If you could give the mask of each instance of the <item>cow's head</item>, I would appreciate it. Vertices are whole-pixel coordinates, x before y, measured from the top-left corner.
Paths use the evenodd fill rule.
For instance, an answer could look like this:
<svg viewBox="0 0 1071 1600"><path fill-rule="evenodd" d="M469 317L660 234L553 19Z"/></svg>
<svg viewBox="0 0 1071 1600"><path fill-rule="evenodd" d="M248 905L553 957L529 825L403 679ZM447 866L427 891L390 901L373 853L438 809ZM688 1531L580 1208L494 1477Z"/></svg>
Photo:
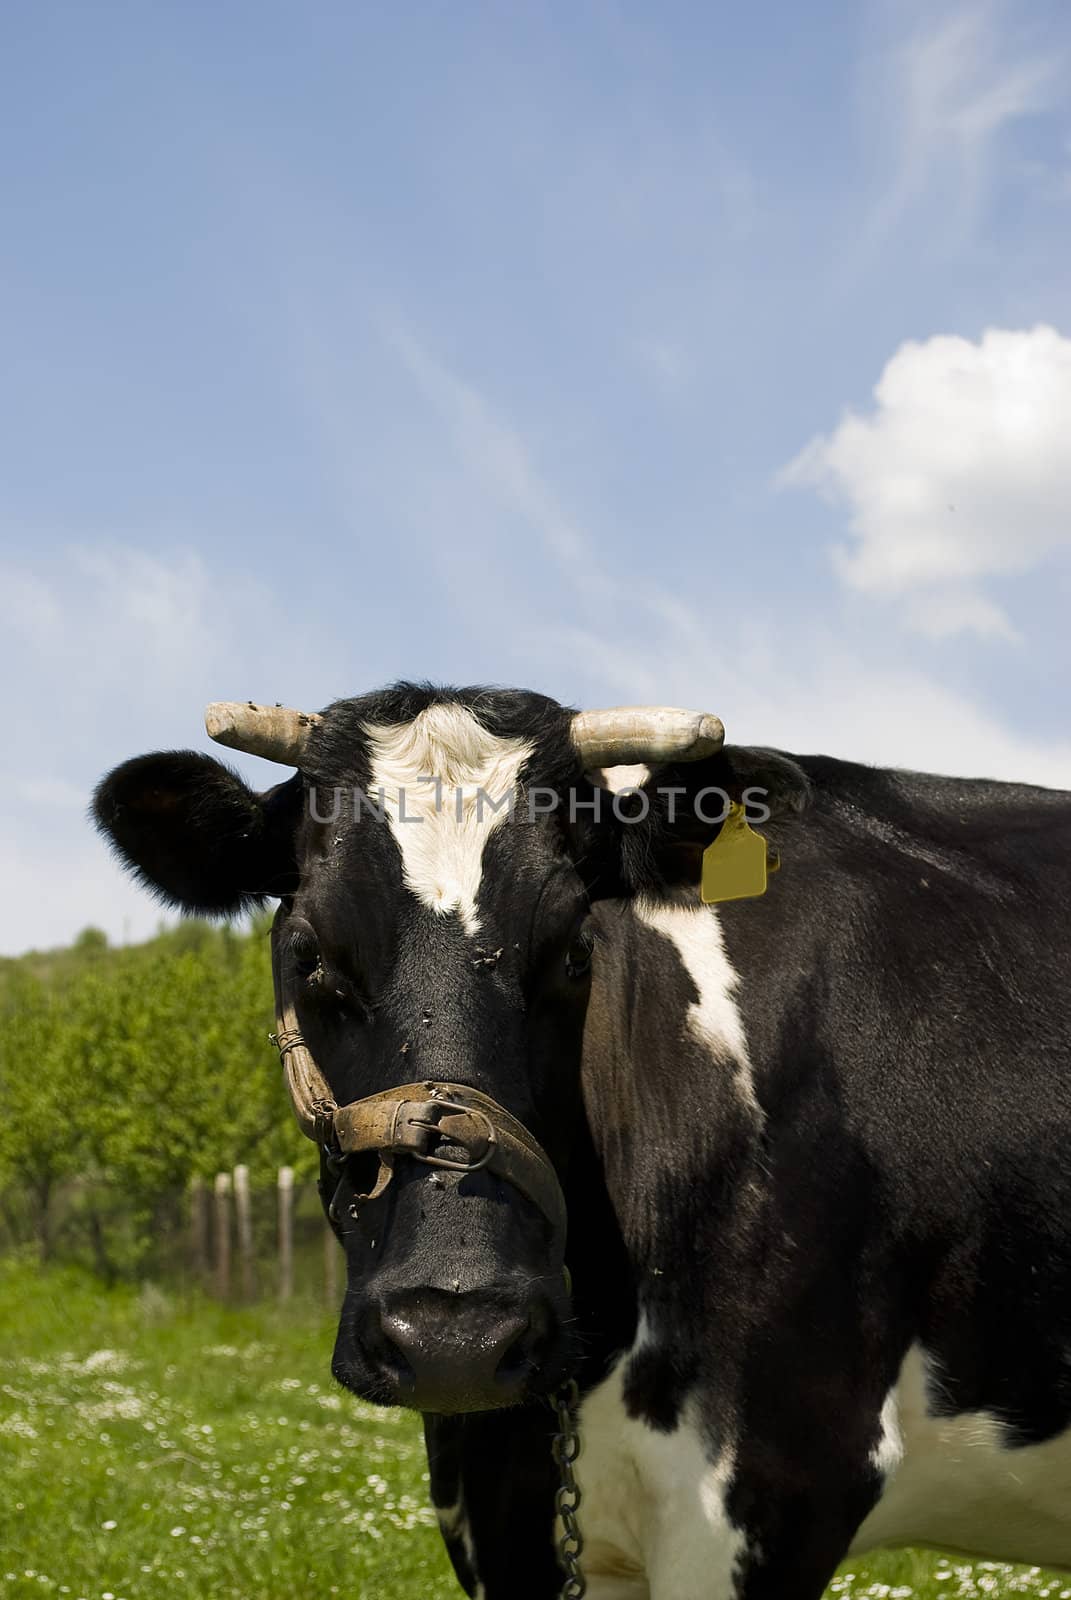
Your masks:
<svg viewBox="0 0 1071 1600"><path fill-rule="evenodd" d="M187 911L230 915L272 896L281 900L273 936L281 1049L300 1118L322 1147L322 1191L346 1250L349 1278L334 1360L336 1377L363 1397L438 1412L490 1409L555 1387L573 1358L559 1188L580 1116L580 1055L594 949L590 912L595 899L695 889L702 850L719 829L719 789L735 799L757 776L722 748L718 720L665 710L575 714L534 693L400 687L335 704L319 717L242 705L209 708L214 738L297 767L289 781L258 795L222 763L192 752L146 755L116 768L96 791L95 817L121 857L157 895ZM642 796L614 800L600 782L600 770L637 761L656 767Z"/></svg>

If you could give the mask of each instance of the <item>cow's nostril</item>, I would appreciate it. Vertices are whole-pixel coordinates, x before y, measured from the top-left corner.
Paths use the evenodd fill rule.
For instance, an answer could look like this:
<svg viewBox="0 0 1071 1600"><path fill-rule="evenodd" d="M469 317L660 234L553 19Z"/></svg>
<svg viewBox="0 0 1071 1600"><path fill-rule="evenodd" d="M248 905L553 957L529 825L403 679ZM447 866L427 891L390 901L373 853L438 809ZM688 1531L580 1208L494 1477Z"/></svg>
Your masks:
<svg viewBox="0 0 1071 1600"><path fill-rule="evenodd" d="M496 1379L500 1382L509 1382L520 1378L534 1366L532 1351L535 1340L530 1317L524 1319L519 1325L504 1335L499 1345L501 1352L495 1370Z"/></svg>
<svg viewBox="0 0 1071 1600"><path fill-rule="evenodd" d="M407 1317L385 1313L379 1318L378 1341L385 1364L396 1369L401 1378L411 1378L415 1372L413 1356L419 1366L421 1338L420 1330Z"/></svg>
<svg viewBox="0 0 1071 1600"><path fill-rule="evenodd" d="M412 1301L381 1310L370 1346L376 1353L383 1376L396 1387L404 1401L423 1410L487 1409L515 1400L538 1365L534 1352L540 1337L527 1311L510 1314L474 1299L468 1305L428 1307Z"/></svg>

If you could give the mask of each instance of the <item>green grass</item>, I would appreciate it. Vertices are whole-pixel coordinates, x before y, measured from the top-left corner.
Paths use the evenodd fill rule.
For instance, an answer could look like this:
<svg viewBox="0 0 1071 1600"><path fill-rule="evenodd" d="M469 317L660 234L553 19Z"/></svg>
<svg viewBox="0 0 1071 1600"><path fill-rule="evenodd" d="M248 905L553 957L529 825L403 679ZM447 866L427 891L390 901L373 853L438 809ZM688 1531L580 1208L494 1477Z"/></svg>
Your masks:
<svg viewBox="0 0 1071 1600"><path fill-rule="evenodd" d="M45 1273L0 1261L0 1594L13 1597L64 1595L89 1600L305 1600L308 1595L375 1595L377 1600L459 1600L427 1501L426 1471L418 1424L408 1414L361 1405L338 1393L327 1371L333 1328L306 1308L285 1313L273 1305L230 1311L204 1301L178 1302L154 1290L104 1292L91 1279L61 1271ZM847 1565L830 1590L842 1600L907 1600L907 1596L960 1600L1021 1592L1071 1600L1071 1583L1037 1571L901 1551Z"/></svg>
<svg viewBox="0 0 1071 1600"><path fill-rule="evenodd" d="M205 1301L174 1304L157 1291L104 1293L88 1279L61 1271L44 1276L0 1263L0 1593L13 1597L67 1594L87 1600L160 1600L305 1600L306 1595L374 1595L383 1600L458 1600L428 1501L425 1461L417 1420L406 1413L363 1406L341 1395L329 1376L332 1328L306 1310L284 1315L275 1305L228 1311Z"/></svg>

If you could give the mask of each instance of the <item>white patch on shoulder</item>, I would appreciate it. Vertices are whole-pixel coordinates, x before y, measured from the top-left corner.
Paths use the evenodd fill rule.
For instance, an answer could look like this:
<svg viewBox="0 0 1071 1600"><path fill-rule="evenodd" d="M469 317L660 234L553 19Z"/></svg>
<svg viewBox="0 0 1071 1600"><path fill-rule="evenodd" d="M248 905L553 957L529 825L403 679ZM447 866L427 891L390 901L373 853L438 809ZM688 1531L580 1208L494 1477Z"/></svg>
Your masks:
<svg viewBox="0 0 1071 1600"><path fill-rule="evenodd" d="M687 1408L676 1431L662 1434L626 1414L623 1398L624 1374L632 1355L650 1336L642 1324L635 1347L621 1358L611 1375L584 1399L579 1417L583 1450L576 1469L582 1492L580 1520L585 1542L583 1568L588 1581L589 1600L728 1600L736 1593L735 1576L746 1547L745 1534L730 1523L725 1502L734 1464L731 1450L711 1461L694 1417Z"/></svg>
<svg viewBox="0 0 1071 1600"><path fill-rule="evenodd" d="M673 942L700 998L689 1005L687 1024L693 1036L710 1050L715 1059L729 1058L735 1065L735 1083L742 1097L760 1117L761 1113L755 1094L753 1076L743 1024L735 996L740 979L726 952L721 925L715 909L698 905L656 904L638 900L634 912L642 922Z"/></svg>
<svg viewBox="0 0 1071 1600"><path fill-rule="evenodd" d="M1039 1446L1008 1447L1004 1426L990 1413L974 1412L952 1417L932 1415L931 1397L940 1390L940 1374L926 1352L917 1345L908 1350L897 1383L882 1408L883 1435L872 1459L887 1475L882 1497L858 1530L850 1550L858 1554L880 1545L930 1544L992 1559L1071 1567L1071 1430ZM889 1444L894 1434L900 1443L898 1452Z"/></svg>
<svg viewBox="0 0 1071 1600"><path fill-rule="evenodd" d="M518 774L533 748L526 740L501 738L486 731L469 710L459 705L441 704L429 706L409 723L388 726L368 724L363 729L369 740L372 769L370 803L382 806L401 854L406 884L425 905L442 914L456 912L469 936L479 931L476 903L482 874L483 849L489 834L509 816L507 802L516 795Z"/></svg>

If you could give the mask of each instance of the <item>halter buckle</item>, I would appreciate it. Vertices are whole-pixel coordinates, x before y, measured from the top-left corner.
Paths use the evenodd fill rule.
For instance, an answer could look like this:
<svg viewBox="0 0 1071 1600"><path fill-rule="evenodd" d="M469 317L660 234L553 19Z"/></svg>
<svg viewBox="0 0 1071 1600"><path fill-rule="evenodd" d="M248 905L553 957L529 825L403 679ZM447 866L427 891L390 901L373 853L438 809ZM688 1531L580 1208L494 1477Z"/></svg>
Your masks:
<svg viewBox="0 0 1071 1600"><path fill-rule="evenodd" d="M464 1173L475 1172L488 1165L498 1142L491 1119L481 1110L444 1097L422 1101L406 1101L399 1103L394 1116L387 1148L397 1154L405 1154L429 1166ZM468 1160L439 1156L431 1153L434 1140L460 1145L466 1152Z"/></svg>

